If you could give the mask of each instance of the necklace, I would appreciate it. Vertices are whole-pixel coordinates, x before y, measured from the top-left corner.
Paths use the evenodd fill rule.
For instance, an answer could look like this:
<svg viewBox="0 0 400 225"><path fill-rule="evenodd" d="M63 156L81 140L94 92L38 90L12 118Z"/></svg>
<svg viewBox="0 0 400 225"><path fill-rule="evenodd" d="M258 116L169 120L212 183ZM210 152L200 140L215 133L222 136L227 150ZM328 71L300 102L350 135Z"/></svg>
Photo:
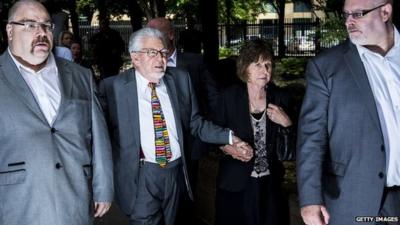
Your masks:
<svg viewBox="0 0 400 225"><path fill-rule="evenodd" d="M265 111L265 106L260 107L256 107L251 101L249 101L250 105L250 112L252 113L256 113L254 114L260 113L264 111Z"/></svg>

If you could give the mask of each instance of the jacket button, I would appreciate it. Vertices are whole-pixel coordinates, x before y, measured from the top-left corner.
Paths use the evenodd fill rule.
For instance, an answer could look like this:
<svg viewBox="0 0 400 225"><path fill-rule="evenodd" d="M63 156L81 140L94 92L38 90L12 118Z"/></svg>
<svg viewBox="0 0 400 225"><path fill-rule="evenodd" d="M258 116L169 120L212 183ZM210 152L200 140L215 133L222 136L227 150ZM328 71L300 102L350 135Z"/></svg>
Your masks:
<svg viewBox="0 0 400 225"><path fill-rule="evenodd" d="M380 148L383 153L385 150L385 146L383 145L381 145L381 148Z"/></svg>
<svg viewBox="0 0 400 225"><path fill-rule="evenodd" d="M378 176L380 176L378 177L382 179L384 177L384 173L383 172L379 172Z"/></svg>
<svg viewBox="0 0 400 225"><path fill-rule="evenodd" d="M53 126L51 129L51 133L55 133L57 131Z"/></svg>
<svg viewBox="0 0 400 225"><path fill-rule="evenodd" d="M55 166L56 170L57 169L63 168L62 167L61 163L56 163Z"/></svg>

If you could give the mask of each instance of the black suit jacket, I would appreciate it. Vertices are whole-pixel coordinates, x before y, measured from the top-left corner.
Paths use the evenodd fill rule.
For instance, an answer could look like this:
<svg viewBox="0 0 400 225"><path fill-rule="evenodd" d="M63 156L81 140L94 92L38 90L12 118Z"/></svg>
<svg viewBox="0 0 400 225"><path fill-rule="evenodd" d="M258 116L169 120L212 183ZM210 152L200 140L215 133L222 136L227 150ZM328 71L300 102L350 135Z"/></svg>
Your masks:
<svg viewBox="0 0 400 225"><path fill-rule="evenodd" d="M239 137L244 141L251 144L254 149L254 139L250 115L247 88L246 84L241 83L228 88L221 93L220 101L218 105L218 112L215 116L215 122L220 125L229 128ZM226 190L234 192L243 190L249 179L254 166L254 158L248 162L244 162L234 159L229 156L224 156L220 161L217 179L217 187ZM277 160L276 149L276 140L278 135L283 135L294 134L291 127L285 129L267 118L267 149L271 175L279 184L282 179L284 174L283 166L281 162ZM289 98L285 92L271 83L267 89L267 104L272 103L281 106L288 114Z"/></svg>
<svg viewBox="0 0 400 225"><path fill-rule="evenodd" d="M199 111L201 115L207 118L211 118L212 110L215 109L218 102L218 92L215 81L209 71L203 60L203 56L201 54L193 53L185 53L177 52L176 67L183 70L187 71L191 79L197 99L199 107ZM190 156L189 159L195 160L199 160L209 149L209 145L199 140L192 137L190 141L192 144L189 152ZM197 173L197 170L192 172Z"/></svg>

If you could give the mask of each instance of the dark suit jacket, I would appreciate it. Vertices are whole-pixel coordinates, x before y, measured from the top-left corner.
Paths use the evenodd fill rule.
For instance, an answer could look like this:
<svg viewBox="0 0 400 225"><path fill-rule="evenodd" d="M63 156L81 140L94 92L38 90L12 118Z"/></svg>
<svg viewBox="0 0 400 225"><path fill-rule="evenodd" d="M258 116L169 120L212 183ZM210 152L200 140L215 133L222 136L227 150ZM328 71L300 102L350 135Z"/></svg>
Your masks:
<svg viewBox="0 0 400 225"><path fill-rule="evenodd" d="M306 74L308 83L299 121L298 152L297 171L300 205L321 204L326 205L331 215L330 225L357 224L354 217L362 215L376 216L379 210L385 183L385 151L384 142L374 98L364 67L356 47L349 40L342 44L326 51L309 61Z"/></svg>
<svg viewBox="0 0 400 225"><path fill-rule="evenodd" d="M113 151L115 183L116 201L126 214L131 214L137 194L137 184L139 172L140 146L139 114L138 109L138 102L136 80L134 70L129 70L119 75L106 79L101 85L100 89L102 93L106 115L108 119ZM182 167L189 195L191 195L190 183L188 177L186 165L187 164L184 150L189 146L187 139L191 134L205 141L212 143L229 143L229 130L216 126L210 122L204 120L199 114L196 97L188 74L183 71L176 68L168 68L163 78L166 85L168 93L173 109L182 157L183 167Z"/></svg>
<svg viewBox="0 0 400 225"><path fill-rule="evenodd" d="M201 54L191 53L185 53L177 52L177 68L182 69L187 71L191 79L197 98L199 107L199 111L201 115L207 118L211 118L212 110L216 107L218 100L218 92L215 81L212 77L203 61L203 57ZM210 146L198 139L192 137L190 141L192 144L188 152L188 159L198 160L205 154L209 151ZM193 173L197 173L197 171L193 171Z"/></svg>
<svg viewBox="0 0 400 225"><path fill-rule="evenodd" d="M218 105L218 114L215 115L215 123L230 128L234 133L244 141L251 144L254 149L254 139L250 116L248 96L246 84L241 83L228 88L221 93L221 99ZM217 182L217 187L226 190L234 192L243 190L249 179L254 165L254 158L247 163L234 159L229 156L224 156L220 161ZM283 177L283 167L281 162L277 160L276 149L276 141L278 135L287 135L291 134L291 127L285 129L267 118L267 147L271 176L279 184ZM266 104L271 103L281 106L288 113L289 97L281 90L271 83L267 90L268 95Z"/></svg>

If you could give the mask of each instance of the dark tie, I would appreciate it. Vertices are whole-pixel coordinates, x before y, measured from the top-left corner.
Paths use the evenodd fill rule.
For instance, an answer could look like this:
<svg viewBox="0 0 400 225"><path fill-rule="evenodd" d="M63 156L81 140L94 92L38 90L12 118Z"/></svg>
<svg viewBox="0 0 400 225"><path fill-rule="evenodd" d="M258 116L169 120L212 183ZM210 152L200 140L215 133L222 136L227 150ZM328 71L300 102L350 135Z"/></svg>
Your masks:
<svg viewBox="0 0 400 225"><path fill-rule="evenodd" d="M165 167L167 163L171 158L172 154L171 152L168 132L164 115L162 111L160 102L156 92L156 83L151 83L150 81L149 86L151 89L151 100L153 119L155 138L155 147L156 161L161 167Z"/></svg>

